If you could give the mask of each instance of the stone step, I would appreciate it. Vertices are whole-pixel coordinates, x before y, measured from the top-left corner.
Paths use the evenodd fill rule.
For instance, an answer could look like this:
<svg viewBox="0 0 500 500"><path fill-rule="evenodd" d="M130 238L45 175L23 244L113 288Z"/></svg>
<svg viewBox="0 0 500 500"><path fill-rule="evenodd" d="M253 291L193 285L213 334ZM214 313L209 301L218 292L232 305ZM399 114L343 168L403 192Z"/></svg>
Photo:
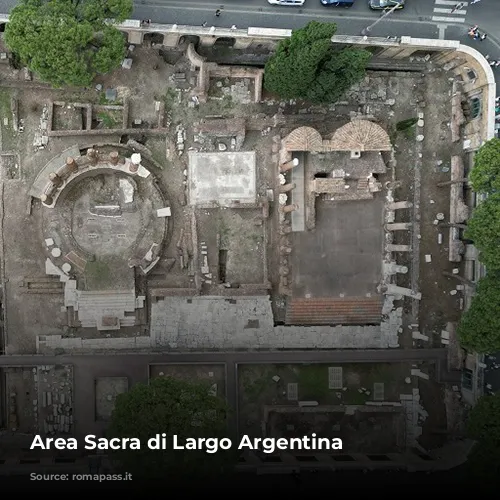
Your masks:
<svg viewBox="0 0 500 500"><path fill-rule="evenodd" d="M135 297L135 291L127 290L121 290L117 289L119 290L102 290L86 291L82 292L82 296L115 296L119 295L126 296L131 296Z"/></svg>
<svg viewBox="0 0 500 500"><path fill-rule="evenodd" d="M89 306L94 307L99 309L110 308L118 308L122 306L131 307L135 310L135 299L131 300L114 298L109 298L101 300L97 300L93 299L91 300L84 298L82 301L81 297L78 301L80 307L83 306Z"/></svg>
<svg viewBox="0 0 500 500"><path fill-rule="evenodd" d="M351 298L318 298L310 299L294 298L289 301L287 307L285 323L291 325L332 325L339 324L350 325L381 324L382 299L379 297L353 297Z"/></svg>

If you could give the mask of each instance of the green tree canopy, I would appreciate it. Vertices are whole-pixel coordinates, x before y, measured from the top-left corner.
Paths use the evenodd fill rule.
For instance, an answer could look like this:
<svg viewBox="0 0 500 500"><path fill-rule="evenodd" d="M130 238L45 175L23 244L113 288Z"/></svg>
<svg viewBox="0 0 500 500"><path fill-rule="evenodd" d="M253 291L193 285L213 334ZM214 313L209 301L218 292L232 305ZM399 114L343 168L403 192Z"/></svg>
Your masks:
<svg viewBox="0 0 500 500"><path fill-rule="evenodd" d="M467 430L470 437L479 441L500 442L500 393L493 395L482 396L470 412L467 424Z"/></svg>
<svg viewBox="0 0 500 500"><path fill-rule="evenodd" d="M232 464L234 459L234 450L220 451L214 454L208 454L204 451L172 450L172 436L177 434L180 444L187 438L228 437L226 420L227 408L224 400L210 393L210 386L193 383L169 377L152 379L149 385L134 385L129 392L119 395L113 412L107 437L135 437L141 440L141 450L122 450L115 452L115 457L124 470L132 473L134 478L162 478L174 481L196 480L200 478L211 478L219 476L224 465ZM166 450L150 450L147 446L147 439L166 432L168 445Z"/></svg>
<svg viewBox="0 0 500 500"><path fill-rule="evenodd" d="M486 483L497 484L500 471L500 394L496 394L481 397L471 411L467 423L467 429L469 437L478 441L468 458L467 464L469 474L476 480L484 481Z"/></svg>
<svg viewBox="0 0 500 500"><path fill-rule="evenodd" d="M125 43L123 35L111 24L115 22L121 22L132 14L132 0L22 0L11 11L5 30L4 38L7 45L22 63L44 80L56 86L89 86L97 74L107 72L119 66L125 54Z"/></svg>
<svg viewBox="0 0 500 500"><path fill-rule="evenodd" d="M301 98L316 103L334 103L354 84L358 82L364 77L367 63L372 54L364 49L348 48L336 48L331 41L331 37L336 33L336 24L312 21L304 27L293 32L291 37L280 42L275 54L269 59L265 66L264 85L267 90L287 99Z"/></svg>
<svg viewBox="0 0 500 500"><path fill-rule="evenodd" d="M494 138L484 144L476 153L474 159L474 166L470 174L470 180L473 188L476 192L483 193L487 193L500 192L500 139Z"/></svg>
<svg viewBox="0 0 500 500"><path fill-rule="evenodd" d="M500 192L491 195L479 204L474 210L471 217L468 222L465 237L472 240L475 246L480 252L480 260L487 266L489 270L500 269Z"/></svg>
<svg viewBox="0 0 500 500"><path fill-rule="evenodd" d="M464 347L476 352L483 353L493 352L500 350L500 278L498 274L492 271L483 278L479 280L476 291L476 295L473 297L470 308L462 315L458 328L458 335L461 343Z"/></svg>

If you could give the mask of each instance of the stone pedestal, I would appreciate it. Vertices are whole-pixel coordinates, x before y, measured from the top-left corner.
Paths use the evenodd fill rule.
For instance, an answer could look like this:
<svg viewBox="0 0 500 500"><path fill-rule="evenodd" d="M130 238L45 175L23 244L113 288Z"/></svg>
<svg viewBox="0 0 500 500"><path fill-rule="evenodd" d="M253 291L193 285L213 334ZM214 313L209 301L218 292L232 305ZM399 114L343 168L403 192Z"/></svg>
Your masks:
<svg viewBox="0 0 500 500"><path fill-rule="evenodd" d="M391 295L399 295L409 297L413 299L420 300L421 300L422 294L419 292L415 292L412 290L407 288L401 287L391 284L389 284L385 293Z"/></svg>
<svg viewBox="0 0 500 500"><path fill-rule="evenodd" d="M411 229L412 225L411 223L390 223L386 224L386 230L390 231L409 230Z"/></svg>
<svg viewBox="0 0 500 500"><path fill-rule="evenodd" d="M386 247L386 251L389 252L411 252L413 248L409 245L401 245L391 244L387 244Z"/></svg>
<svg viewBox="0 0 500 500"><path fill-rule="evenodd" d="M408 267L401 265L399 265L394 262L388 262L390 263L385 262L383 266L384 268L383 270L384 274L390 275L401 274L407 274L408 272Z"/></svg>
<svg viewBox="0 0 500 500"><path fill-rule="evenodd" d="M387 207L390 210L394 210L411 208L413 205L413 203L408 201L399 201L401 202L397 202L389 203Z"/></svg>

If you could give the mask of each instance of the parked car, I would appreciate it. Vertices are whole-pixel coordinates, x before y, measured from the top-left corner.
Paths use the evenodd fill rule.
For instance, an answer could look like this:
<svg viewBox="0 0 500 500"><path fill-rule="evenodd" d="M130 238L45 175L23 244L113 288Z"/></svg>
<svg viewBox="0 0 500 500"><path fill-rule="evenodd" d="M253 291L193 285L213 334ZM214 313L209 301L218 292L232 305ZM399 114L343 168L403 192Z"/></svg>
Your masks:
<svg viewBox="0 0 500 500"><path fill-rule="evenodd" d="M268 3L272 5L293 6L300 6L304 5L305 1L306 0L268 0Z"/></svg>
<svg viewBox="0 0 500 500"><path fill-rule="evenodd" d="M369 0L369 7L374 10L389 10L396 7L396 10L403 9L405 4L405 0Z"/></svg>
<svg viewBox="0 0 500 500"><path fill-rule="evenodd" d="M340 7L349 8L353 6L354 4L354 0L320 0L320 3L325 6Z"/></svg>

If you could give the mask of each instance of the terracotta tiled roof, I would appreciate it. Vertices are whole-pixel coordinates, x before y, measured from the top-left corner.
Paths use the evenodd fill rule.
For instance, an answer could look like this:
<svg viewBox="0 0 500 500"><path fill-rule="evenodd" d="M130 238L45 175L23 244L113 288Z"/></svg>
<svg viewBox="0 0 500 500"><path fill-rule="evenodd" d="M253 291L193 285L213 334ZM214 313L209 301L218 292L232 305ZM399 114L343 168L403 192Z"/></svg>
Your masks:
<svg viewBox="0 0 500 500"><path fill-rule="evenodd" d="M356 325L381 324L382 301L380 297L352 297L350 298L316 298L312 299L298 298L293 298L288 302L286 316L286 324L293 325Z"/></svg>
<svg viewBox="0 0 500 500"><path fill-rule="evenodd" d="M291 132L283 141L285 148L289 151L323 151L323 139L318 131L311 127L299 127Z"/></svg>
<svg viewBox="0 0 500 500"><path fill-rule="evenodd" d="M331 140L323 140L319 132L311 127L300 127L294 130L283 140L283 144L286 150L291 151L315 151L319 152L336 151L391 151L391 144L389 136L385 130L379 125L373 122L366 120L360 120L356 119L337 129L332 136Z"/></svg>
<svg viewBox="0 0 500 500"><path fill-rule="evenodd" d="M386 131L379 125L373 122L366 120L354 120L349 123L336 130L329 142L332 150L340 150L381 151L391 150L391 145L389 137Z"/></svg>

